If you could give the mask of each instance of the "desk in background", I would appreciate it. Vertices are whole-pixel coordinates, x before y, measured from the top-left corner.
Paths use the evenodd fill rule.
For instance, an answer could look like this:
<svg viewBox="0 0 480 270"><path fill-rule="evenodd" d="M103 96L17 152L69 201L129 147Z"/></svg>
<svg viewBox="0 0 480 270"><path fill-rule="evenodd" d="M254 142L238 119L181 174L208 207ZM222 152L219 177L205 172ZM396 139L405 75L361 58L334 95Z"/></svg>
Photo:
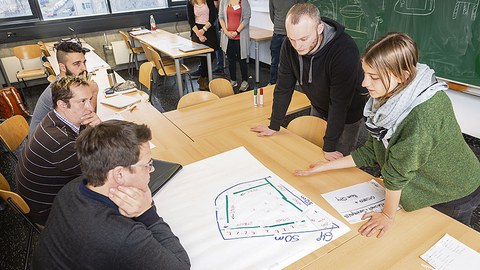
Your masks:
<svg viewBox="0 0 480 270"><path fill-rule="evenodd" d="M249 30L250 32L250 39L254 41L255 51L255 81L258 85L259 81L260 74L259 76L259 67L260 63L259 56L259 42L269 40L271 39L273 35L273 31L271 30L250 26Z"/></svg>
<svg viewBox="0 0 480 270"><path fill-rule="evenodd" d="M157 29L156 31L149 34L137 35L132 37L149 45L153 48L174 59L176 70L177 83L178 87L179 97L183 97L183 85L180 71L180 67L182 58L190 57L195 56L206 56L207 58L208 78L210 82L212 79L211 52L215 51L210 48L199 50L194 51L185 53L179 50L180 47L187 45L197 44L178 35L168 32L164 30Z"/></svg>

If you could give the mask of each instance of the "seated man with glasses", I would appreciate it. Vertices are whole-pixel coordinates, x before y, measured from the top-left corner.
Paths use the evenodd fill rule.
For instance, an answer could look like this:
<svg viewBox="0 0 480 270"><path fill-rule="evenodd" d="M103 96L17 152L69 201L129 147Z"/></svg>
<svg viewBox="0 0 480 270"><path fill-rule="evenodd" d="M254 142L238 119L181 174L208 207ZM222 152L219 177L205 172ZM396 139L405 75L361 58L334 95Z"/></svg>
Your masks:
<svg viewBox="0 0 480 270"><path fill-rule="evenodd" d="M119 120L110 120L102 123L81 133L76 142L77 153L84 176L77 178L65 186L57 196L45 228L42 232L41 237L33 258L32 269L190 269L190 263L187 253L169 227L157 213L153 202L148 184L153 168L149 143L151 132L147 126Z"/></svg>

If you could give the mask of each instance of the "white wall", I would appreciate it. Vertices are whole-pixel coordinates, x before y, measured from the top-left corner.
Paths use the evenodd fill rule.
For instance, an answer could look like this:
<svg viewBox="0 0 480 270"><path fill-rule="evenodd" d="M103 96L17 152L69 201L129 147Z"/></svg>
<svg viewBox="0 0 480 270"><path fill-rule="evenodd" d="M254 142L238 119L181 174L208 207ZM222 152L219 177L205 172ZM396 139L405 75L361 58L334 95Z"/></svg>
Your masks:
<svg viewBox="0 0 480 270"><path fill-rule="evenodd" d="M452 102L456 117L459 124L463 133L464 133L477 138L480 138L480 97L474 95L468 94L453 90L449 90L446 92L450 98Z"/></svg>

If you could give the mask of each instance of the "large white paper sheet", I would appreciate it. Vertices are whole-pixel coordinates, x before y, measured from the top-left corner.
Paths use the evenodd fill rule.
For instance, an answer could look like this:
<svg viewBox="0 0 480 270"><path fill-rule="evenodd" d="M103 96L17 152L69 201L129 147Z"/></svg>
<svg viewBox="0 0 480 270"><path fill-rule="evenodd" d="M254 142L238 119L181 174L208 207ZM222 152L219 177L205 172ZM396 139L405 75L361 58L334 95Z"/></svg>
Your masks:
<svg viewBox="0 0 480 270"><path fill-rule="evenodd" d="M420 257L432 266L437 270L445 270L468 269L478 269L480 266L480 253L470 248L448 234L445 234L436 244Z"/></svg>
<svg viewBox="0 0 480 270"><path fill-rule="evenodd" d="M241 147L186 166L154 196L158 212L171 227L188 253L192 264L192 269L279 269L288 265L346 233L350 230L347 226L327 213L256 160L245 148Z"/></svg>
<svg viewBox="0 0 480 270"><path fill-rule="evenodd" d="M385 191L383 187L374 180L372 179L371 181L351 186L326 193L321 195L351 224L357 223L362 221L361 219L364 214L370 212L380 212L383 210L385 197Z"/></svg>

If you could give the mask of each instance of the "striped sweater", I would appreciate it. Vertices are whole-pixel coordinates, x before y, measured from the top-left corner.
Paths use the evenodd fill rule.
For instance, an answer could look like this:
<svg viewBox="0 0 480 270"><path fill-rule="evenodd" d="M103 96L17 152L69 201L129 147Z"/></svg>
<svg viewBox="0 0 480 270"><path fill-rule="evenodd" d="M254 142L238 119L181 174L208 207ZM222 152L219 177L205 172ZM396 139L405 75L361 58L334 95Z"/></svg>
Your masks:
<svg viewBox="0 0 480 270"><path fill-rule="evenodd" d="M16 169L16 176L18 192L25 200L31 209L29 216L35 223L44 224L47 218L54 199L57 194L63 186L81 174L81 170L76 152L75 141L78 136L69 126L57 117L55 113L51 110L40 123L33 135L29 138L17 164Z"/></svg>

